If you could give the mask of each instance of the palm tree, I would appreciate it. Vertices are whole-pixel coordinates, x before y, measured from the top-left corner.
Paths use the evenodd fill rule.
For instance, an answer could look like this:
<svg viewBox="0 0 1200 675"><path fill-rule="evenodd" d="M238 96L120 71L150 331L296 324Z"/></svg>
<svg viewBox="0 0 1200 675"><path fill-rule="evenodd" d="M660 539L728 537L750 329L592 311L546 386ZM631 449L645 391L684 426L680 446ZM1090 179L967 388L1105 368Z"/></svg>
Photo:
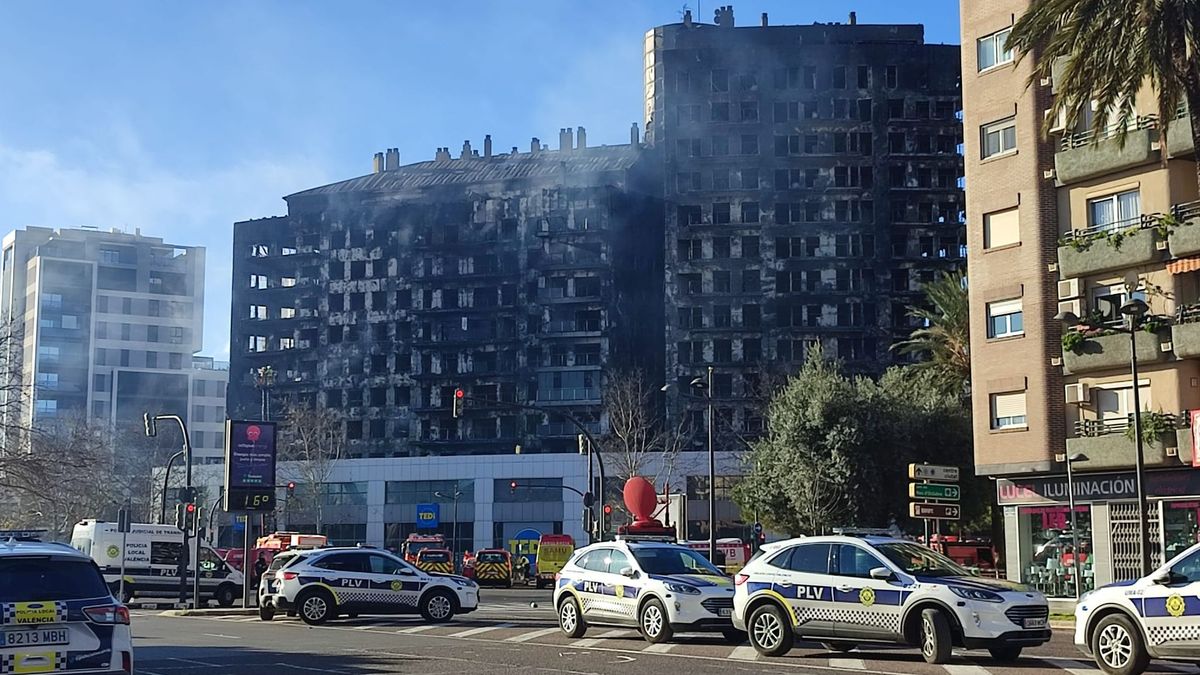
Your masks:
<svg viewBox="0 0 1200 675"><path fill-rule="evenodd" d="M966 393L969 389L970 376L968 295L965 278L961 272L946 273L923 286L927 302L927 306L909 306L908 315L920 321L923 326L911 332L909 339L894 344L892 349L902 354L915 354L923 358L915 367L934 369L952 390Z"/></svg>
<svg viewBox="0 0 1200 675"><path fill-rule="evenodd" d="M1156 97L1164 161L1166 157L1166 131L1185 101L1187 105L1194 149L1200 148L1200 0L1032 0L1030 7L1015 24L1005 47L1016 52L1019 60L1033 53L1037 61L1031 83L1037 78L1049 77L1056 60L1066 59L1056 83L1056 95L1048 122L1064 114L1067 128L1074 128L1084 110L1093 105L1096 111L1091 130L1097 133L1113 124L1116 137L1121 143L1135 117L1135 97L1147 82L1152 85ZM1200 185L1200 162L1197 163L1197 181Z"/></svg>

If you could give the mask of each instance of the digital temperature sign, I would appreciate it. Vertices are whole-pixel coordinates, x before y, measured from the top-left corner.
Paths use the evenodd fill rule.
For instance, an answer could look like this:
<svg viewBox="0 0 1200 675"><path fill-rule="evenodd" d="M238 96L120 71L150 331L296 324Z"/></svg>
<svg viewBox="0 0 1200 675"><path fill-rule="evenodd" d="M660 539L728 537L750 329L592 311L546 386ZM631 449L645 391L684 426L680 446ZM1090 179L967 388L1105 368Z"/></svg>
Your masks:
<svg viewBox="0 0 1200 675"><path fill-rule="evenodd" d="M276 425L270 422L236 421L230 420L226 422L225 477L224 510L229 511L247 512L256 511L269 511L274 510L276 461Z"/></svg>

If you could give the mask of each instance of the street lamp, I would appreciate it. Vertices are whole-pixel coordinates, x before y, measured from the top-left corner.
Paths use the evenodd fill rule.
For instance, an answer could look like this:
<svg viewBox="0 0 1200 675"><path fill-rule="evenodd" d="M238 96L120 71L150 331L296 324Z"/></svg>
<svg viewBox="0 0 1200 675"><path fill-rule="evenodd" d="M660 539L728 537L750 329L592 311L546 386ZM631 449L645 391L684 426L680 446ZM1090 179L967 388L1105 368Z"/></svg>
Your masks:
<svg viewBox="0 0 1200 675"><path fill-rule="evenodd" d="M454 520L452 528L452 546L458 547L458 508L459 498L464 494L459 488L457 479L454 485L454 491L449 495L439 491L434 491L434 496L440 499L453 499L453 518Z"/></svg>
<svg viewBox="0 0 1200 675"><path fill-rule="evenodd" d="M1070 522L1073 552L1073 564L1074 588L1076 600L1080 599L1081 589L1082 573L1080 557L1080 550L1078 536L1077 519L1074 496L1073 474L1072 467L1074 462L1083 461L1089 459L1084 453L1075 453L1065 456L1067 478Z"/></svg>
<svg viewBox="0 0 1200 675"><path fill-rule="evenodd" d="M1112 330L1129 335L1131 355L1130 362L1133 397L1133 427L1135 442L1135 479L1139 518L1140 542L1140 564L1142 575L1151 574L1149 520L1144 471L1144 456L1136 337L1150 308L1142 299L1132 297L1120 306L1119 313L1126 318L1124 327L1108 327ZM1055 318L1070 327L1079 325L1081 319L1072 312L1058 312ZM1126 285L1129 297L1136 289L1136 280L1127 280Z"/></svg>
<svg viewBox="0 0 1200 675"><path fill-rule="evenodd" d="M712 383L714 370L712 366L708 366L706 377L700 376L696 377L689 382L689 386L701 392L707 403L707 413L706 420L707 432L709 507L708 527L709 533L709 561L716 565L716 515L715 492L714 412L712 395L713 391ZM660 391L666 392L671 388L671 384L664 384Z"/></svg>

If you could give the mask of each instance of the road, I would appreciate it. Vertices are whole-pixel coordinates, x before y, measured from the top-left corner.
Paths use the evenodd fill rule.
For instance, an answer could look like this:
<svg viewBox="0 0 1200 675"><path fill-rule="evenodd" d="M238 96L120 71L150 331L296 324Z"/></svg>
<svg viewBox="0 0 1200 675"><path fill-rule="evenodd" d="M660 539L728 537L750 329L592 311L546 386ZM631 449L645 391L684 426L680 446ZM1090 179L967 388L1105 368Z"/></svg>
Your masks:
<svg viewBox="0 0 1200 675"><path fill-rule="evenodd" d="M631 630L592 629L580 640L567 639L557 629L548 591L484 589L484 607L445 625L429 626L417 618L363 617L311 628L297 620L277 619L267 624L254 617L171 617L152 610L135 610L133 624L138 672L147 675L240 675L328 673L418 673L425 675L489 671L497 673L540 672L608 675L659 674L683 667L689 675L744 673L797 673L899 675L1096 675L1100 672L1073 649L1067 631L1056 631L1055 640L1014 664L1000 665L983 652L960 652L951 664L937 666L926 664L915 649L879 648L834 655L816 645L802 644L785 658L759 658L749 645L731 646L717 636L684 636L678 644L652 646ZM1152 670L1165 673L1196 673L1193 667L1155 664Z"/></svg>

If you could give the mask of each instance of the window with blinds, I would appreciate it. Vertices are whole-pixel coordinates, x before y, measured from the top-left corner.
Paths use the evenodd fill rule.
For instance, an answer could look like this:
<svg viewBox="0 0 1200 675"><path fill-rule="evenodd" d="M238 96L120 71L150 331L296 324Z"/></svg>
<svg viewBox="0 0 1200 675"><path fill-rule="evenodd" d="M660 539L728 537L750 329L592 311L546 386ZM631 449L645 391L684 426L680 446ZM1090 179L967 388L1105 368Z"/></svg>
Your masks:
<svg viewBox="0 0 1200 675"><path fill-rule="evenodd" d="M987 303L988 327L988 338L1002 338L1023 335L1023 315L1021 298Z"/></svg>
<svg viewBox="0 0 1200 675"><path fill-rule="evenodd" d="M1020 243L1019 220L1018 209L1014 208L984 215L984 248L988 249L1001 247Z"/></svg>
<svg viewBox="0 0 1200 675"><path fill-rule="evenodd" d="M992 394L990 398L991 404L991 429L1001 429L1026 428L1026 392L1013 392L1015 393Z"/></svg>

